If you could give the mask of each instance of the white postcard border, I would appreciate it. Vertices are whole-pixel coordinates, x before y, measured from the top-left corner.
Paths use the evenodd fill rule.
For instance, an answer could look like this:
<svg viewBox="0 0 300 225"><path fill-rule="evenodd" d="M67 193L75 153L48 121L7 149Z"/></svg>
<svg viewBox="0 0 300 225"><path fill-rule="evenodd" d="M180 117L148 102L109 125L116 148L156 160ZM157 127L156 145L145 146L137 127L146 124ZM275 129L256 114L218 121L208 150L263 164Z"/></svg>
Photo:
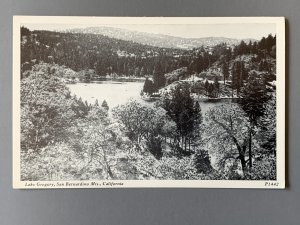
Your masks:
<svg viewBox="0 0 300 225"><path fill-rule="evenodd" d="M76 17L32 16L14 16L13 19L13 134L13 188L18 189L26 189L79 188L176 188L254 188L281 189L285 188L285 21L284 17ZM241 23L245 24L250 23L255 23L262 24L271 23L276 24L276 36L277 40L276 51L276 70L277 68L276 88L277 132L276 130L277 140L277 180L267 181L262 181L244 180L240 181L234 180L120 180L58 181L21 181L20 170L20 87L20 29L21 25L26 23L43 24L74 24L78 25L83 24L95 25L106 24L220 24Z"/></svg>

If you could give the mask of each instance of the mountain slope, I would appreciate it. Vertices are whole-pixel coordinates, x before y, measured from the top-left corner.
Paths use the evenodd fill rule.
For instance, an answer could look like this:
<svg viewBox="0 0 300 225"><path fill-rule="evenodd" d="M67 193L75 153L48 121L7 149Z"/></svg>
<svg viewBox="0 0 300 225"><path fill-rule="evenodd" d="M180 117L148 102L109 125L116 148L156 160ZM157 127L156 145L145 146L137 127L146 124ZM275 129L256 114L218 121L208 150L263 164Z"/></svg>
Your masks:
<svg viewBox="0 0 300 225"><path fill-rule="evenodd" d="M84 33L99 34L104 35L109 37L143 44L166 48L170 48L189 49L198 48L202 46L206 46L210 47L214 46L218 44L225 43L229 45L235 45L239 44L241 40L237 39L221 37L216 37L194 38L184 38L171 36L167 35L155 34L143 32L134 31L125 29L110 27L106 27L102 26L104 27L99 27L79 28L68 30L66 31L73 33ZM252 39L246 39L244 40L247 44L250 40L252 41L256 41Z"/></svg>
<svg viewBox="0 0 300 225"><path fill-rule="evenodd" d="M41 61L49 63L54 63L68 67L75 71L79 71L87 69L93 69L99 75L111 74L115 73L119 75L142 77L146 75L153 74L154 69L160 64L162 73L169 72L177 68L179 64L183 66L187 66L191 52L180 49L162 48L113 38L101 35L86 33L68 33L48 31L31 31L26 28L21 28L21 56L22 72L30 70L33 65Z"/></svg>

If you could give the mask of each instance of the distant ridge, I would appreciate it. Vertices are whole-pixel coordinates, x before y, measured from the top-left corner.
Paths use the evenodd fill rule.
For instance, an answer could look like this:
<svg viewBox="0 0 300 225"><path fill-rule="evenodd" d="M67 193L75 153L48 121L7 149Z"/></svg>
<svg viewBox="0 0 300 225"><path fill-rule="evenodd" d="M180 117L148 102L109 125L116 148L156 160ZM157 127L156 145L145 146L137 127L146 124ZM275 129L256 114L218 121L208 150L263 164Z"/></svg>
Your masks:
<svg viewBox="0 0 300 225"><path fill-rule="evenodd" d="M99 34L114 38L128 41L132 41L137 43L149 45L157 47L167 48L171 48L184 49L189 50L194 48L198 48L202 46L212 47L218 44L225 43L231 46L239 44L243 40L247 43L251 41L257 41L254 39L238 39L222 37L215 37L193 38L185 38L166 35L149 33L129 30L125 29L111 27L107 27L102 26L102 27L75 28L73 29L65 30L65 32L78 33L84 33Z"/></svg>

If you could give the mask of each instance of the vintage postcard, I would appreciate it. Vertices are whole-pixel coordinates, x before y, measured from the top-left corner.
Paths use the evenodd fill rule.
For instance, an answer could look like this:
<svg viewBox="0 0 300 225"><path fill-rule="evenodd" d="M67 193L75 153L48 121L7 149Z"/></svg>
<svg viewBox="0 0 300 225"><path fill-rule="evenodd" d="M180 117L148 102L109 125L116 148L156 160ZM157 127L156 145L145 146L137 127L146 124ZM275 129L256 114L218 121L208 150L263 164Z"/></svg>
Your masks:
<svg viewBox="0 0 300 225"><path fill-rule="evenodd" d="M29 189L46 188L122 188L140 187L211 188L285 188L285 22L283 17L172 17L70 17L14 16L13 30L13 187Z"/></svg>

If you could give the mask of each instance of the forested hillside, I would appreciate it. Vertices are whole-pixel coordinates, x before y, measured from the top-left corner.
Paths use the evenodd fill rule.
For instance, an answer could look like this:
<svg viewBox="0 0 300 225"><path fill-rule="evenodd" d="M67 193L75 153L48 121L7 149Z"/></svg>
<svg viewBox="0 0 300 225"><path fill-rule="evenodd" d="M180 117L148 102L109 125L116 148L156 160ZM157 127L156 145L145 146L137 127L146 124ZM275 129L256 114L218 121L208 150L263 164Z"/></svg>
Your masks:
<svg viewBox="0 0 300 225"><path fill-rule="evenodd" d="M132 41L137 43L149 45L158 47L163 48L172 48L190 50L194 48L198 48L202 46L212 47L219 44L224 43L230 46L238 45L241 40L236 39L232 38L218 37L191 38L185 38L170 36L171 35L154 34L150 33L133 31L126 29L117 28L111 27L106 27L90 27L83 29L82 28L66 30L67 32L76 33L80 33L97 34L104 35L109 37L128 41ZM250 41L256 41L252 39L246 39L247 44Z"/></svg>
<svg viewBox="0 0 300 225"><path fill-rule="evenodd" d="M153 74L156 65L159 64L163 72L169 72L181 66L187 66L189 54L187 51L177 49L161 48L145 45L138 44L133 42L120 40L107 37L102 35L79 33L63 33L47 31L34 31L32 32L25 28L22 28L22 37L21 44L22 48L21 55L21 60L22 64L27 70L26 64L32 65L37 62L41 61L50 63L54 62L60 65L64 65L76 71L88 69L94 69L97 74L102 75L111 74L115 73L119 75L132 76L143 76Z"/></svg>

